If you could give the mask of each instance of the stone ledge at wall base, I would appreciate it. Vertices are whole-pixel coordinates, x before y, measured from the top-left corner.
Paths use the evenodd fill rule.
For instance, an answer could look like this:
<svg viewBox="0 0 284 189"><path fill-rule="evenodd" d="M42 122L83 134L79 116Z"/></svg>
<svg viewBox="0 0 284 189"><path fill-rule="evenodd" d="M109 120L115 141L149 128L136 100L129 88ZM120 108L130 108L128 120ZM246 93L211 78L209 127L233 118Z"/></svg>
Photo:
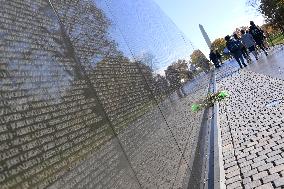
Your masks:
<svg viewBox="0 0 284 189"><path fill-rule="evenodd" d="M219 107L219 102L217 102L214 104L213 115L213 120L212 120L214 136L214 184L213 188L216 189L226 189L225 180L225 174L223 166L222 144L221 131L221 129L219 125L218 115ZM217 91L216 74L214 74L213 87L213 92ZM223 96L221 97L226 97L230 95L226 93L225 93L221 95Z"/></svg>

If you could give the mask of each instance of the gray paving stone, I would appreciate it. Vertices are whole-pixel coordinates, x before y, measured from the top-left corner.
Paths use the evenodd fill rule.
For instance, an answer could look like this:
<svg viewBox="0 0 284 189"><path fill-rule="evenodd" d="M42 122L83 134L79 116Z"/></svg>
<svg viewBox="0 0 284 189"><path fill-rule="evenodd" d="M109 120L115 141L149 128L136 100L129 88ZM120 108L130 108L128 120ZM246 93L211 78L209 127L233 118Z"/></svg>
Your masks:
<svg viewBox="0 0 284 189"><path fill-rule="evenodd" d="M223 152L223 155L224 159L228 159L234 157L234 151L230 150L232 151Z"/></svg>
<svg viewBox="0 0 284 189"><path fill-rule="evenodd" d="M272 151L270 148L267 148L263 150L258 152L259 155L264 155Z"/></svg>
<svg viewBox="0 0 284 189"><path fill-rule="evenodd" d="M271 174L282 171L283 169L284 171L284 164L280 165L279 165L275 167L270 168L269 170L270 174Z"/></svg>
<svg viewBox="0 0 284 189"><path fill-rule="evenodd" d="M249 165L245 167L241 167L241 172L242 174L246 172L253 170L252 169L250 165Z"/></svg>
<svg viewBox="0 0 284 189"><path fill-rule="evenodd" d="M234 171L239 170L239 166L237 165L230 167L224 171L227 173L229 173Z"/></svg>
<svg viewBox="0 0 284 189"><path fill-rule="evenodd" d="M244 173L243 174L244 177L248 177L258 173L257 169L253 169Z"/></svg>
<svg viewBox="0 0 284 189"><path fill-rule="evenodd" d="M245 157L251 154L248 153L250 152L244 152L246 153L243 152L241 153L238 155L237 154L237 159L240 159Z"/></svg>
<svg viewBox="0 0 284 189"><path fill-rule="evenodd" d="M272 148L273 150L282 149L284 148L284 143L281 143L281 144L273 146Z"/></svg>
<svg viewBox="0 0 284 189"><path fill-rule="evenodd" d="M255 154L263 150L263 148L261 147L257 147L259 148L255 148L255 149L250 151L249 153L251 154Z"/></svg>
<svg viewBox="0 0 284 189"><path fill-rule="evenodd" d="M256 158L257 157L256 154L252 154L248 156L246 156L246 160L250 160Z"/></svg>
<svg viewBox="0 0 284 189"><path fill-rule="evenodd" d="M237 161L234 161L226 164L224 164L224 168L227 169L230 167L237 165Z"/></svg>
<svg viewBox="0 0 284 189"><path fill-rule="evenodd" d="M249 143L245 145L248 147L250 147L255 145L259 143L256 141L252 142Z"/></svg>
<svg viewBox="0 0 284 189"><path fill-rule="evenodd" d="M268 145L264 146L264 148L268 148L268 149L276 147L278 144L271 140L271 142L270 140ZM274 149L273 148L273 150L274 150Z"/></svg>
<svg viewBox="0 0 284 189"><path fill-rule="evenodd" d="M268 176L268 175L267 171L263 171L263 172L258 173L254 175L252 175L253 180L257 180L266 176Z"/></svg>
<svg viewBox="0 0 284 189"><path fill-rule="evenodd" d="M263 148L263 146L265 146L269 143L266 141L262 141L264 142L261 142L255 145L255 147L256 149L261 148ZM262 150L263 150L264 149L262 149Z"/></svg>
<svg viewBox="0 0 284 189"><path fill-rule="evenodd" d="M282 151L278 149L278 150L273 151L269 153L267 153L268 158L269 157L272 157L276 155L281 154Z"/></svg>
<svg viewBox="0 0 284 189"><path fill-rule="evenodd" d="M234 183L227 185L227 187L225 188L230 189L235 189L241 187L241 182L234 182Z"/></svg>
<svg viewBox="0 0 284 189"><path fill-rule="evenodd" d="M224 159L226 165L227 164L233 161L236 161L236 158L234 157L226 159Z"/></svg>
<svg viewBox="0 0 284 189"><path fill-rule="evenodd" d="M226 180L226 185L231 184L235 182L240 181L242 180L240 176L238 175L236 176L235 176L231 178Z"/></svg>
<svg viewBox="0 0 284 189"><path fill-rule="evenodd" d="M268 170L269 169L273 167L273 164L271 163L266 163L268 164L264 164L261 166L257 167L258 171Z"/></svg>
<svg viewBox="0 0 284 189"><path fill-rule="evenodd" d="M253 181L252 180L250 177L247 177L242 180L242 181L244 185Z"/></svg>
<svg viewBox="0 0 284 189"><path fill-rule="evenodd" d="M244 188L247 189L252 189L261 185L261 182L258 180L251 182L244 185Z"/></svg>
<svg viewBox="0 0 284 189"><path fill-rule="evenodd" d="M268 157L266 155L263 155L259 156L253 159L254 162L256 162L267 159Z"/></svg>
<svg viewBox="0 0 284 189"><path fill-rule="evenodd" d="M232 172L226 174L226 178L231 178L235 176L240 175L240 170L238 170L240 169L236 170Z"/></svg>
<svg viewBox="0 0 284 189"><path fill-rule="evenodd" d="M273 181L279 178L280 178L279 174L275 173L276 174L269 175L263 178L262 177L263 183L273 182L271 181Z"/></svg>
<svg viewBox="0 0 284 189"><path fill-rule="evenodd" d="M254 146L250 146L252 147L245 148L243 151L244 153L249 152L255 149Z"/></svg>
<svg viewBox="0 0 284 189"><path fill-rule="evenodd" d="M267 183L267 184L262 185L255 188L256 189L274 189L273 185L271 183Z"/></svg>
<svg viewBox="0 0 284 189"><path fill-rule="evenodd" d="M283 138L279 140L277 140L277 143L280 144L284 143L284 138ZM282 130L281 134L280 132L279 135L280 133L282 138L284 136L284 132Z"/></svg>
<svg viewBox="0 0 284 189"><path fill-rule="evenodd" d="M274 183L276 187L280 187L284 186L284 177L280 178L274 181Z"/></svg>
<svg viewBox="0 0 284 189"><path fill-rule="evenodd" d="M265 164L266 164L264 160L260 160L262 161L256 161L255 163L251 164L251 167L254 168L261 166Z"/></svg>
<svg viewBox="0 0 284 189"><path fill-rule="evenodd" d="M279 165L284 164L284 158L282 156L282 158L275 161L274 161L276 165Z"/></svg>
<svg viewBox="0 0 284 189"><path fill-rule="evenodd" d="M278 155L265 159L266 162L272 162L282 158L280 155Z"/></svg>
<svg viewBox="0 0 284 189"><path fill-rule="evenodd" d="M242 163L247 161L246 157L248 156L246 156L240 159L238 159L238 163Z"/></svg>
<svg viewBox="0 0 284 189"><path fill-rule="evenodd" d="M247 161L245 161L241 163L239 162L240 167L243 167L253 164L253 161L251 160Z"/></svg>

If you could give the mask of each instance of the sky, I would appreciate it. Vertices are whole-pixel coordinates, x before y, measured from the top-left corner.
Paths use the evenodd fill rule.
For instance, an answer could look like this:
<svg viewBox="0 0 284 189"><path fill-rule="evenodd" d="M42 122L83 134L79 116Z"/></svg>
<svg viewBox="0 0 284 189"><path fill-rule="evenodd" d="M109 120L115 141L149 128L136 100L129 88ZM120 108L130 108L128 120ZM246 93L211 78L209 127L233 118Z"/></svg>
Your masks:
<svg viewBox="0 0 284 189"><path fill-rule="evenodd" d="M248 26L251 19L258 25L262 25L264 22L264 18L254 9L250 7L246 4L246 0L152 0L159 5L161 9L165 12L192 43L195 49L200 49L208 58L209 49L199 29L199 24L202 24L210 39L212 41L217 38L223 37L229 34L232 34L234 30L238 27L243 26Z"/></svg>

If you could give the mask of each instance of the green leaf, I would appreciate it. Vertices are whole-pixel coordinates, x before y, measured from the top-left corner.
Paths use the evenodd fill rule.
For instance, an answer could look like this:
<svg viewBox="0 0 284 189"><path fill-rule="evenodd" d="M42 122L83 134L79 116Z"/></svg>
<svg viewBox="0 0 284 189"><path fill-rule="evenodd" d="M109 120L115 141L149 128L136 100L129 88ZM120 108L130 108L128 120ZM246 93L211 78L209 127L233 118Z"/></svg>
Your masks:
<svg viewBox="0 0 284 189"><path fill-rule="evenodd" d="M219 98L223 99L229 96L229 93L226 91L220 91L218 95Z"/></svg>
<svg viewBox="0 0 284 189"><path fill-rule="evenodd" d="M200 110L201 108L202 107L198 104L194 104L191 106L191 110L194 112L196 112Z"/></svg>

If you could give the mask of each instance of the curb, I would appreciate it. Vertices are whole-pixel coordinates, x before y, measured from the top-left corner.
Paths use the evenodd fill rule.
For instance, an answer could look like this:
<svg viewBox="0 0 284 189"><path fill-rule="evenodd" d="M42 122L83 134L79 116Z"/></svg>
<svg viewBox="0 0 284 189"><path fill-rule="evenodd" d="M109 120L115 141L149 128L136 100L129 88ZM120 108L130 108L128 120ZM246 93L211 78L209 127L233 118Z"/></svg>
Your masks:
<svg viewBox="0 0 284 189"><path fill-rule="evenodd" d="M213 113L212 117L213 117L212 123L212 127L214 136L214 189L226 189L225 180L225 176L223 164L222 146L221 131L221 127L220 129L218 122L219 124L218 116L219 104L218 102L214 104ZM216 92L217 91L216 80L215 72L214 71L213 87L213 91Z"/></svg>

